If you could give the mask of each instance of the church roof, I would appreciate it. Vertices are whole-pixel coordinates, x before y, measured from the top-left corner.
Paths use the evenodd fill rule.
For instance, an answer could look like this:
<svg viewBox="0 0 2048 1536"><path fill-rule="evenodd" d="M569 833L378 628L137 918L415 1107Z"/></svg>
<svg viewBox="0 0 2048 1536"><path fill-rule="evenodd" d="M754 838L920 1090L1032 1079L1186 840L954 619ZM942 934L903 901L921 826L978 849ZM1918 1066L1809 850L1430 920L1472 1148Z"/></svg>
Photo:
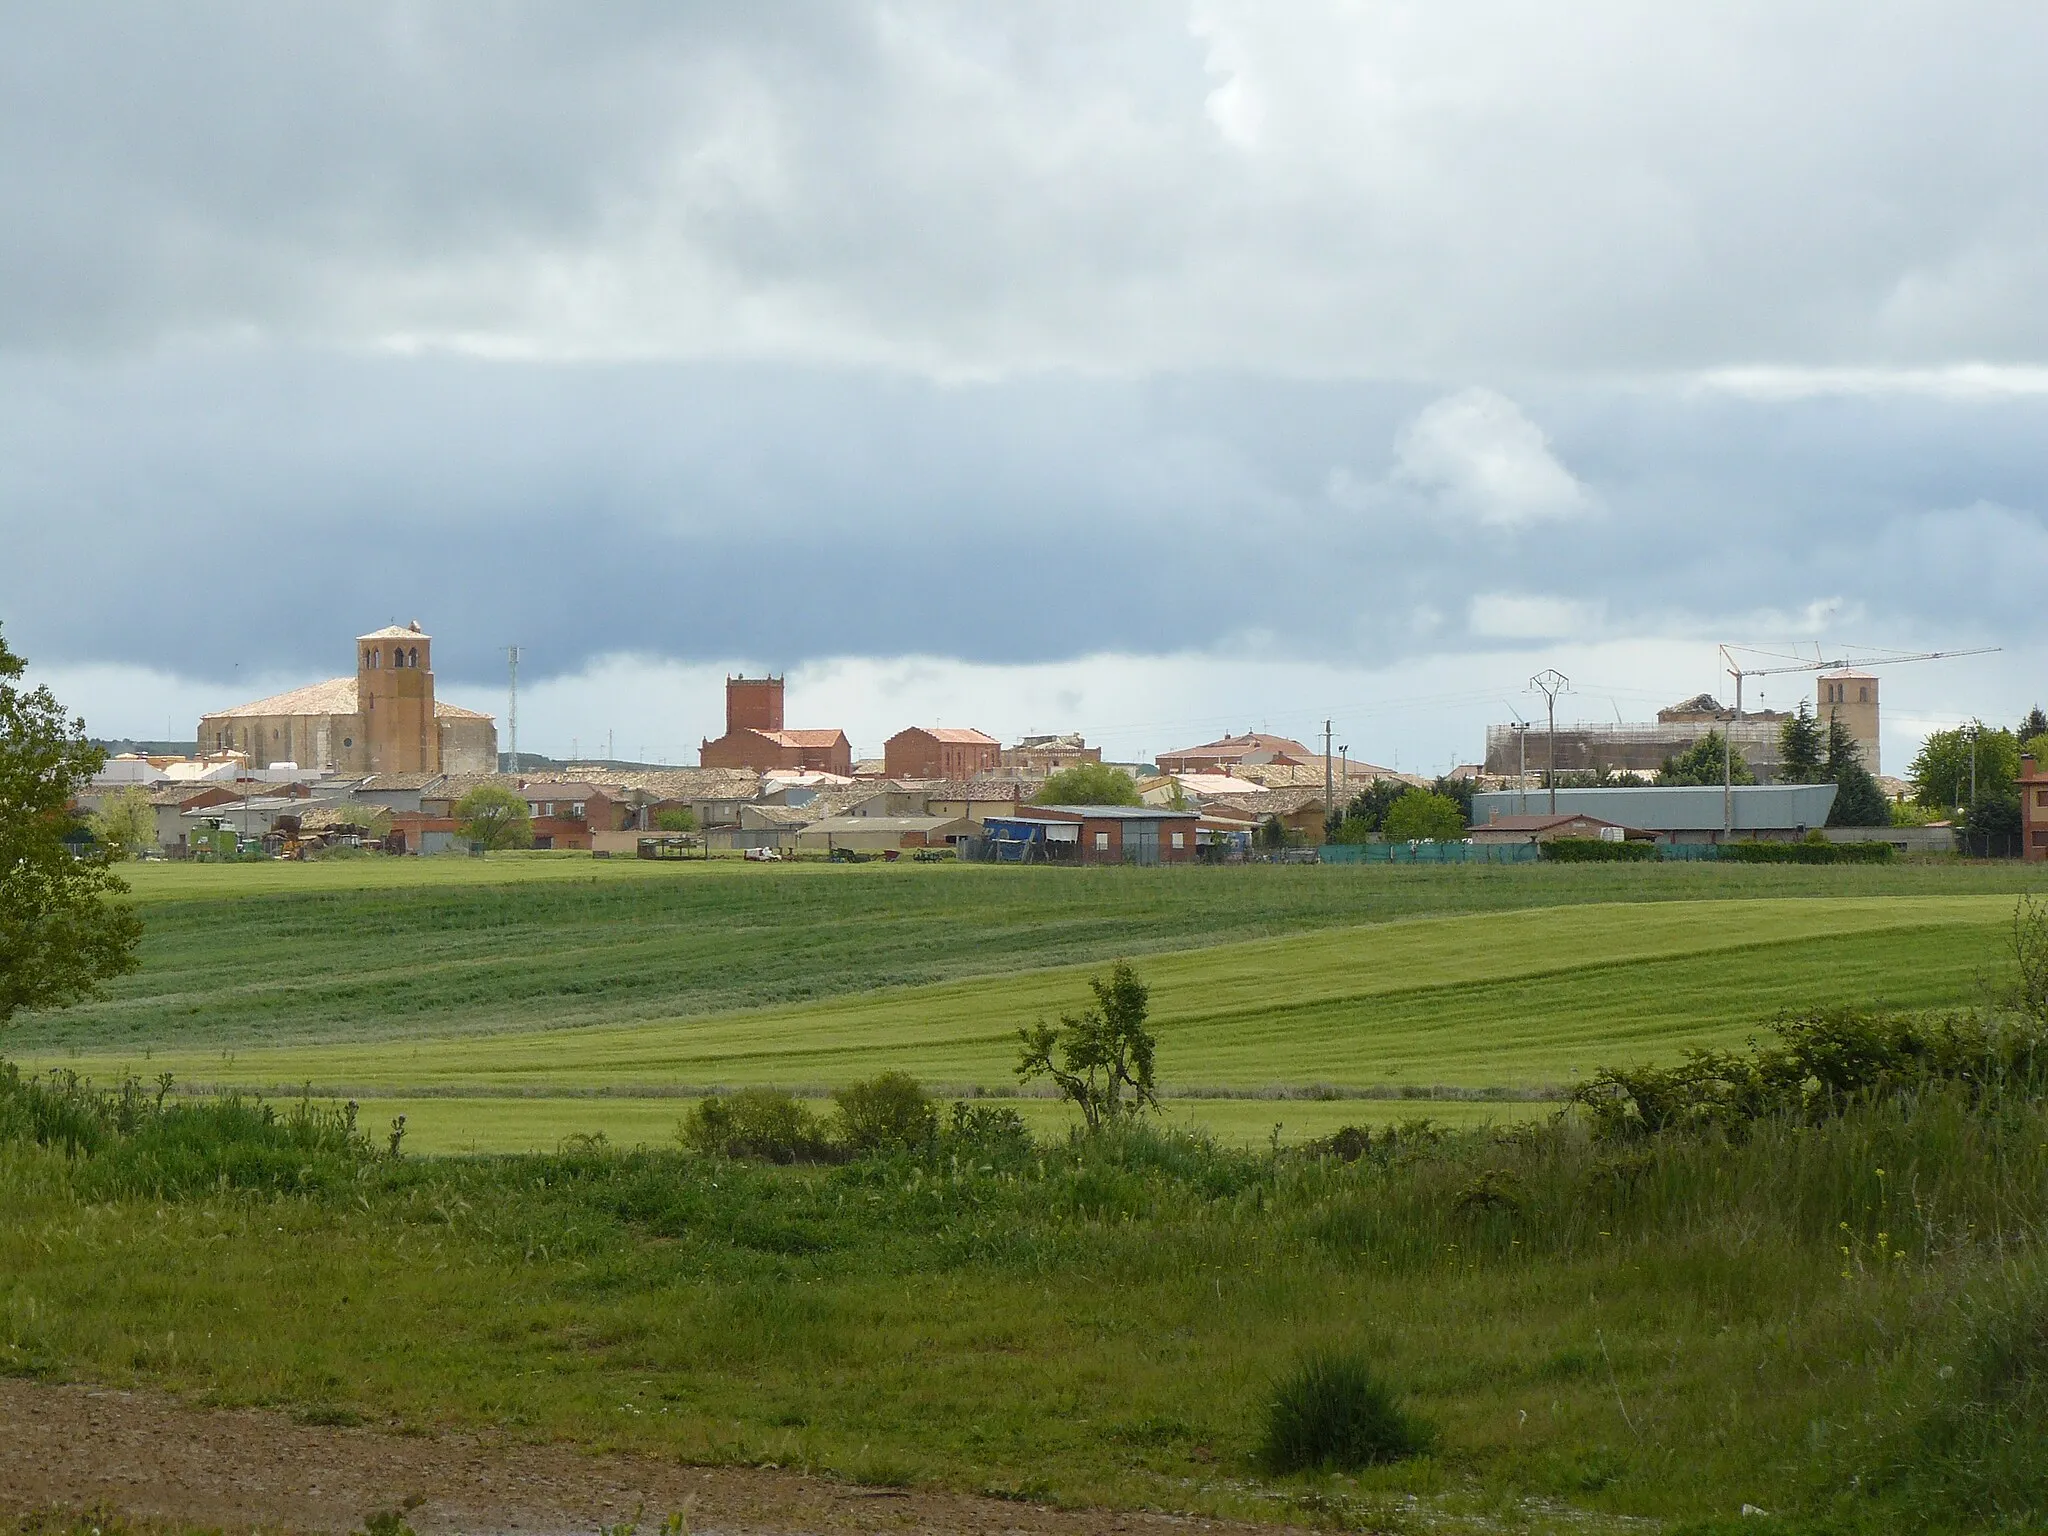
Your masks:
<svg viewBox="0 0 2048 1536"><path fill-rule="evenodd" d="M390 625L370 633L358 636L357 640L377 640L391 638L420 639L432 638L421 630L416 621L410 626Z"/></svg>
<svg viewBox="0 0 2048 1536"><path fill-rule="evenodd" d="M287 716L351 716L358 713L357 677L347 675L208 714L206 719ZM435 710L436 719L493 719L488 715L436 699Z"/></svg>

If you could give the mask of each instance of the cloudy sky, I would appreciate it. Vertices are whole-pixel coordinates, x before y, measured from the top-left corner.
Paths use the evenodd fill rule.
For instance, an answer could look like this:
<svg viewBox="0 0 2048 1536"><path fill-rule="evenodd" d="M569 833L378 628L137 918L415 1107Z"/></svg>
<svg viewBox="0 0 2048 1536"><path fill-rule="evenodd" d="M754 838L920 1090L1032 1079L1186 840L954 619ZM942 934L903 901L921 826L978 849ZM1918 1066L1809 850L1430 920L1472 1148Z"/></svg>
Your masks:
<svg viewBox="0 0 2048 1536"><path fill-rule="evenodd" d="M1133 757L1249 725L1305 736L1329 717L1354 755L1424 769L1469 759L1547 665L1572 676L1571 717L1636 717L1721 680L1719 642L1794 654L2002 646L2000 654L1887 671L1885 768L1901 767L1919 730L1975 713L2001 721L2048 695L2048 14L2036 1L1301 4L349 4L14 9L0 60L0 626L98 733L189 736L198 711L347 670L353 633L415 616L435 634L441 694L502 713L505 643L523 644L522 746L687 761L718 725L724 671L787 670L792 725L844 725L864 751L912 721L1084 732ZM1798 675L1762 680L1766 705L1806 692Z"/></svg>

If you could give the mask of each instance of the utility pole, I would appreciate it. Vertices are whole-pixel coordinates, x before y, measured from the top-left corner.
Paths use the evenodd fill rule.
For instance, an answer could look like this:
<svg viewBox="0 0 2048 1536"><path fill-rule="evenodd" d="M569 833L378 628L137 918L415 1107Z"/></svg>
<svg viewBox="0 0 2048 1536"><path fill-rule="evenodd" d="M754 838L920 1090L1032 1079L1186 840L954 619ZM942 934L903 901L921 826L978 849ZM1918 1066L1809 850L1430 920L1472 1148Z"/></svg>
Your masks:
<svg viewBox="0 0 2048 1536"><path fill-rule="evenodd" d="M1527 722L1518 720L1515 727L1518 743L1518 814L1526 815L1526 736Z"/></svg>
<svg viewBox="0 0 2048 1536"><path fill-rule="evenodd" d="M1332 722L1326 718L1324 736L1326 841L1329 824L1335 813L1335 799L1333 765L1331 752L1332 736Z"/></svg>
<svg viewBox="0 0 2048 1536"><path fill-rule="evenodd" d="M1548 772L1549 812L1556 815L1556 782L1555 699L1557 692L1569 690L1569 679L1554 669L1547 669L1530 679L1530 687L1544 693L1546 697L1548 716Z"/></svg>
<svg viewBox="0 0 2048 1536"><path fill-rule="evenodd" d="M519 769L517 690L518 665L522 648L515 644L507 645L509 686L508 707L508 724L511 771L516 775Z"/></svg>

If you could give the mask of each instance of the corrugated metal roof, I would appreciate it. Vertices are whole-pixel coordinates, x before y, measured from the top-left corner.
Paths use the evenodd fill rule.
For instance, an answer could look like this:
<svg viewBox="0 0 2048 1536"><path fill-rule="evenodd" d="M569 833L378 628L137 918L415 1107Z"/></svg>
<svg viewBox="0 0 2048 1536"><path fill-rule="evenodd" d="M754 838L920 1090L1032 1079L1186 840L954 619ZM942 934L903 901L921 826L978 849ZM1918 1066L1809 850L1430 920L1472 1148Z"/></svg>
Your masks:
<svg viewBox="0 0 2048 1536"><path fill-rule="evenodd" d="M1636 829L1657 832L1719 832L1723 825L1723 790L1721 786L1677 787L1647 786L1556 790L1558 812L1586 814ZM1824 826L1838 789L1832 784L1813 785L1735 786L1732 792L1733 829L1739 832L1786 831ZM1502 815L1548 813L1549 791L1498 791L1474 794L1472 824L1484 827L1495 810Z"/></svg>

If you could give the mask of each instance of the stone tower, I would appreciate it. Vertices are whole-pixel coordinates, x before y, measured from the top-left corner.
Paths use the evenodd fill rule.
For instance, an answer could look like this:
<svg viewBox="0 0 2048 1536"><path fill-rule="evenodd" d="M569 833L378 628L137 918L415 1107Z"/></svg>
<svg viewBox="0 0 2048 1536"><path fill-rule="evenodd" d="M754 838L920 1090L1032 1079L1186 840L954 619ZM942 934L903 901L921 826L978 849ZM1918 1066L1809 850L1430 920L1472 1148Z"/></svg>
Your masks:
<svg viewBox="0 0 2048 1536"><path fill-rule="evenodd" d="M784 678L772 676L755 679L728 676L726 680L726 732L728 736L741 729L771 732L784 730Z"/></svg>
<svg viewBox="0 0 2048 1536"><path fill-rule="evenodd" d="M392 626L358 637L357 703L368 745L368 772L377 773L440 772L430 640L415 621L408 627Z"/></svg>
<svg viewBox="0 0 2048 1536"><path fill-rule="evenodd" d="M1880 773L1879 717L1879 681L1874 675L1854 670L1822 673L1818 679L1817 715L1823 723L1839 718L1855 738L1863 766L1873 775Z"/></svg>

